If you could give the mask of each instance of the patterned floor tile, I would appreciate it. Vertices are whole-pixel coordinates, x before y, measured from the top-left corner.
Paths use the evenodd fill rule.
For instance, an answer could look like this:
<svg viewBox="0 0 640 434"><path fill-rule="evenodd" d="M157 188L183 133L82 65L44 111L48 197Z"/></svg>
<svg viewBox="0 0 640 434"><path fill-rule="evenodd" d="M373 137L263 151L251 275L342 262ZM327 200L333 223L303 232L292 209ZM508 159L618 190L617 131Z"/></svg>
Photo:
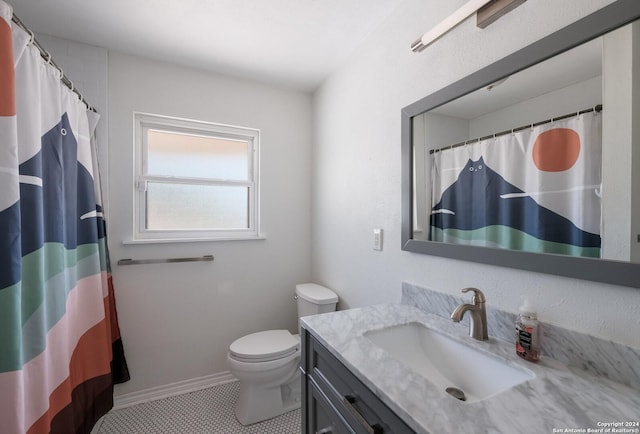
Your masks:
<svg viewBox="0 0 640 434"><path fill-rule="evenodd" d="M237 381L210 388L137 405L109 412L99 423L98 434L299 434L301 430L301 415L299 409L271 419L248 426L241 425L234 416L234 408L238 397L239 385Z"/></svg>

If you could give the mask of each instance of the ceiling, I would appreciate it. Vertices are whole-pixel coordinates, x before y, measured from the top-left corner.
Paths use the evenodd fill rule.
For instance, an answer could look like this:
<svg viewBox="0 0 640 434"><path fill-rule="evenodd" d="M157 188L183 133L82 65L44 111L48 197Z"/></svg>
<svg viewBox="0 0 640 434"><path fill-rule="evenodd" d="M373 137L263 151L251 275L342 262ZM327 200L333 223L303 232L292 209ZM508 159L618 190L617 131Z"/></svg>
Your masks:
<svg viewBox="0 0 640 434"><path fill-rule="evenodd" d="M504 81L498 81L492 89L482 88L437 108L432 112L464 119L472 119L536 97L602 75L602 38L597 38L510 76Z"/></svg>
<svg viewBox="0 0 640 434"><path fill-rule="evenodd" d="M403 0L118 0L98 1L76 0L5 0L14 7L14 13L31 29L36 32L107 48L111 50L262 81L305 91L311 91L318 87L326 77L343 63Z"/></svg>

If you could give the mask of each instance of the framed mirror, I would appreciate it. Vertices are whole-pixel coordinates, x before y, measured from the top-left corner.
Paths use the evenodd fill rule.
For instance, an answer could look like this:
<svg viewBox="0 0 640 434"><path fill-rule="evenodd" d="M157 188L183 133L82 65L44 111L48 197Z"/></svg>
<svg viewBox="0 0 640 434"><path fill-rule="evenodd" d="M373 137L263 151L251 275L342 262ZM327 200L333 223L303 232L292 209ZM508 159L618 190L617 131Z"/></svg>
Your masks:
<svg viewBox="0 0 640 434"><path fill-rule="evenodd" d="M640 22L640 1L619 0L582 19L402 109L402 249L406 251L640 288L640 93ZM568 176L580 172L579 182ZM511 214L518 215L516 220L506 219Z"/></svg>

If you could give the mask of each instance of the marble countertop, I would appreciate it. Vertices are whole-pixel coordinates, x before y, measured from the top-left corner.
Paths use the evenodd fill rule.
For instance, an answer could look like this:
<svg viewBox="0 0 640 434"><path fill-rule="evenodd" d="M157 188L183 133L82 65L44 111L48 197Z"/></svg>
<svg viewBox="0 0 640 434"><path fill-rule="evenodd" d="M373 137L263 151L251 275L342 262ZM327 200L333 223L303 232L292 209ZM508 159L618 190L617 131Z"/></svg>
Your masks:
<svg viewBox="0 0 640 434"><path fill-rule="evenodd" d="M446 432L493 433L621 432L640 433L640 392L628 386L565 365L552 359L543 357L539 363L532 363L522 360L515 354L514 345L492 338L489 328L489 341L482 342L469 338L467 327L409 305L399 304L384 304L323 314L302 318L303 325L388 406L418 433L439 433ZM412 322L418 322L451 336L479 350L491 353L532 371L536 377L485 400L471 402L459 401L437 388L425 378L383 351L362 334L367 331Z"/></svg>

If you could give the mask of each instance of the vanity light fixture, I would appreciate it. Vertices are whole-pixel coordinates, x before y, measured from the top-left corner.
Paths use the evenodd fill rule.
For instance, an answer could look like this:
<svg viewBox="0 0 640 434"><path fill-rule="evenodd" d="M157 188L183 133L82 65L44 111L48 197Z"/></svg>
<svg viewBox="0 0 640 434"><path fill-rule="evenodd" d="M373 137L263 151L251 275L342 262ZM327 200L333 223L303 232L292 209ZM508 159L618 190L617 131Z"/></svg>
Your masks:
<svg viewBox="0 0 640 434"><path fill-rule="evenodd" d="M473 14L477 12L477 27L484 28L527 0L470 0L462 6L429 31L425 33L418 39L411 44L412 51L419 52L423 50L429 45L454 28L463 21Z"/></svg>
<svg viewBox="0 0 640 434"><path fill-rule="evenodd" d="M411 45L412 51L419 52L425 49L429 45L455 27L483 6L493 0L470 0L453 13L446 18L432 29L424 34Z"/></svg>

